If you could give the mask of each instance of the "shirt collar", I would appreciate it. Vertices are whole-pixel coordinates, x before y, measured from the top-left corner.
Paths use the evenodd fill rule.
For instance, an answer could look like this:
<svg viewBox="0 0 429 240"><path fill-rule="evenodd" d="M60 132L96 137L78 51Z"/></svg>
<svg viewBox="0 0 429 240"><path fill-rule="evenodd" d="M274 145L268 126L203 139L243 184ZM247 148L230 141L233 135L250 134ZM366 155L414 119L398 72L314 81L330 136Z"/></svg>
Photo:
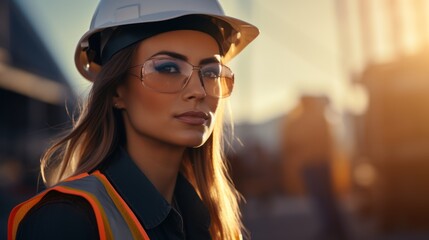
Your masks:
<svg viewBox="0 0 429 240"><path fill-rule="evenodd" d="M201 200L199 196L196 192L194 188L185 177L181 174L179 174L176 184L175 191L174 195L181 212L182 217L185 225L185 229L188 235L188 239L206 239L210 238L208 230L210 225L210 215L207 208ZM202 236L206 236L208 238L202 238Z"/></svg>
<svg viewBox="0 0 429 240"><path fill-rule="evenodd" d="M120 148L100 169L106 176L117 191L133 211L140 222L144 225L145 229L151 229L156 227L162 223L168 216L172 207L159 192L150 181L138 167L123 148ZM176 183L174 194L180 209L185 224L191 222L199 225L199 229L207 231L210 224L210 216L207 209L193 187L182 174L179 174Z"/></svg>
<svg viewBox="0 0 429 240"><path fill-rule="evenodd" d="M133 211L136 216L146 229L150 229L157 226L166 219L171 210L171 206L159 192L133 161L125 150L121 148L111 159L109 159L103 172L110 181L113 186Z"/></svg>

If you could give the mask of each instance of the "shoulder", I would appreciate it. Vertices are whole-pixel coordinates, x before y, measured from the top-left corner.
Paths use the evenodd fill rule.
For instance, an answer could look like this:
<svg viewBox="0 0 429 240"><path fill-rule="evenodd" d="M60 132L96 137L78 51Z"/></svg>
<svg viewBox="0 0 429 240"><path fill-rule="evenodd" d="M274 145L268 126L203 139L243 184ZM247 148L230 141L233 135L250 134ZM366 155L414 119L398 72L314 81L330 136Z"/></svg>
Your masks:
<svg viewBox="0 0 429 240"><path fill-rule="evenodd" d="M94 213L90 204L83 198L76 196L60 193L56 191L51 191L44 196L39 203L38 203L29 211L21 222L18 229L17 239L88 239L98 239L98 231Z"/></svg>

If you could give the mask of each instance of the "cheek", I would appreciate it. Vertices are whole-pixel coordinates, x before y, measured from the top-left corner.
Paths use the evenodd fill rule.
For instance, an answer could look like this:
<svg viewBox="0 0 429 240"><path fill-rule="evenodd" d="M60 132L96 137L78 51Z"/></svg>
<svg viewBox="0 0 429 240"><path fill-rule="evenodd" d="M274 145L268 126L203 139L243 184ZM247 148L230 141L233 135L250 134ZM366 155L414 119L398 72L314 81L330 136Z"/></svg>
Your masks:
<svg viewBox="0 0 429 240"><path fill-rule="evenodd" d="M137 117L141 119L143 118L145 122L155 122L160 121L162 122L164 117L168 114L168 110L171 106L169 104L165 104L162 100L154 98L147 98L141 97L137 103L133 104L133 112L137 114L136 118Z"/></svg>
<svg viewBox="0 0 429 240"><path fill-rule="evenodd" d="M211 120L212 118L209 128L210 126L210 132L212 131L214 126L216 125L218 121L223 121L223 113L224 103L223 101L218 99L214 99L208 98L206 102L210 110L211 116Z"/></svg>
<svg viewBox="0 0 429 240"><path fill-rule="evenodd" d="M206 100L207 105L211 112L215 115L217 115L220 109L221 104L223 107L224 103L221 99L217 99L208 97Z"/></svg>
<svg viewBox="0 0 429 240"><path fill-rule="evenodd" d="M138 125L141 127L150 128L154 124L159 124L165 121L165 118L168 117L168 112L171 107L171 104L168 98L160 98L158 93L153 93L139 89L134 86L134 89L129 89L127 97L125 98L125 102L126 114L133 125Z"/></svg>

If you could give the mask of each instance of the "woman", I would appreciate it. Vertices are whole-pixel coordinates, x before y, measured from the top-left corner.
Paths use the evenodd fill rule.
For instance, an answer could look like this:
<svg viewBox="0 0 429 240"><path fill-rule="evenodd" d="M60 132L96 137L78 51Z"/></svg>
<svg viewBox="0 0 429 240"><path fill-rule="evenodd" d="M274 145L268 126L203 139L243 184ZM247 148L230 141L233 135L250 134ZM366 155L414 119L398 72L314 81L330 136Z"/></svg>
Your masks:
<svg viewBox="0 0 429 240"><path fill-rule="evenodd" d="M91 92L72 130L49 149L42 159L41 170L44 181L49 188L35 197L18 206L12 211L9 221L9 239L236 239L241 236L242 228L238 206L238 195L229 178L222 153L222 113L226 98L231 94L234 78L232 71L224 64L238 53L258 35L257 28L243 21L225 16L216 0L145 0L125 1L102 0L94 15L90 30L81 38L76 51L76 65L82 75L93 82Z"/></svg>

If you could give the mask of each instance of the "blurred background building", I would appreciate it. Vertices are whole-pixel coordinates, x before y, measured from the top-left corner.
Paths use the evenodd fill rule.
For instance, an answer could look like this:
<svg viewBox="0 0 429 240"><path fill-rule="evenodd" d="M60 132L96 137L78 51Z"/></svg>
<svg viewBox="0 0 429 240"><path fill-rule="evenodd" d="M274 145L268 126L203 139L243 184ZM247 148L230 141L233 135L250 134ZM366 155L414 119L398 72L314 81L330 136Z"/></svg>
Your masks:
<svg viewBox="0 0 429 240"><path fill-rule="evenodd" d="M245 51L230 63L237 74L236 88L231 100L236 138L228 151L234 183L248 201L243 206L243 217L253 239L290 239L294 240L323 239L416 240L429 238L429 162L429 1L423 0L228 0L220 0L228 14L250 21L260 28L261 36ZM0 0L0 187L1 224L4 224L8 208L21 199L37 192L37 166L40 156L49 140L60 131L70 126L65 104L72 110L77 96L85 96L89 84L80 77L74 67L73 56L75 45L88 26L97 1L79 0L72 1L58 0ZM6 226L2 225L0 238Z"/></svg>
<svg viewBox="0 0 429 240"><path fill-rule="evenodd" d="M8 214L14 205L37 193L38 167L38 161L49 140L62 129L69 127L65 106L66 101L70 101L69 106L73 105L75 100L70 86L47 49L46 43L42 42L39 35L20 8L13 1L1 0L0 7L0 138L0 239L6 239L6 225Z"/></svg>

